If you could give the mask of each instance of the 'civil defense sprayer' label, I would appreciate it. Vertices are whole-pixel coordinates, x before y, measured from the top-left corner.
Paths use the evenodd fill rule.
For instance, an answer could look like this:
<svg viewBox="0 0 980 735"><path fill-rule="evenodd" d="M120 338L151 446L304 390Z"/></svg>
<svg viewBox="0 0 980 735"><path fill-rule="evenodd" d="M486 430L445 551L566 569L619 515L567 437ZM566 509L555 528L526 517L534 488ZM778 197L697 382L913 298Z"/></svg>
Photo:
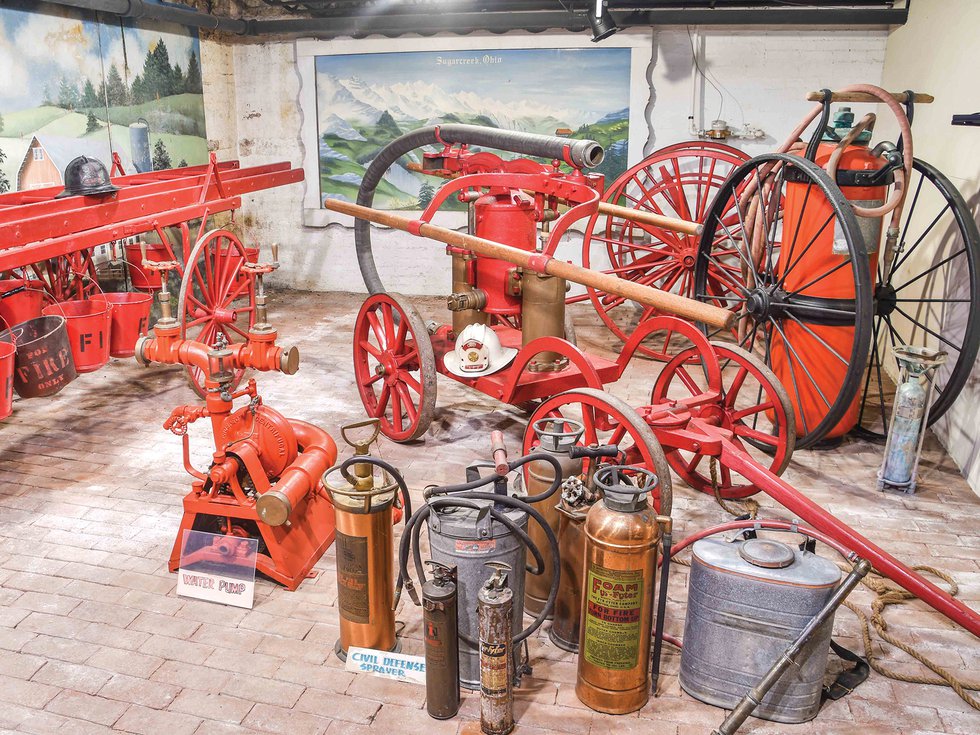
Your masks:
<svg viewBox="0 0 980 735"><path fill-rule="evenodd" d="M644 582L642 570L618 570L592 565L588 571L585 591L587 602L585 618L584 646L582 654L587 662L595 666L611 670L628 670L637 666L642 634L640 630Z"/></svg>

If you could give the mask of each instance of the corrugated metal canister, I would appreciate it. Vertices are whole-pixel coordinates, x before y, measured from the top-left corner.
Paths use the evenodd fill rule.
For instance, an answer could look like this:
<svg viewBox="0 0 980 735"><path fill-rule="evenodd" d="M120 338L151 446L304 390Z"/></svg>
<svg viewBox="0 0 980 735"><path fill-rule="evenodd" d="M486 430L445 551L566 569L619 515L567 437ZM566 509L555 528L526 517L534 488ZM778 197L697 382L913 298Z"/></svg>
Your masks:
<svg viewBox="0 0 980 735"><path fill-rule="evenodd" d="M486 562L503 562L516 572L511 575L509 585L514 594L513 614L513 634L518 634L522 630L526 552L524 545L510 530L487 514L474 509L457 507L435 510L428 518L431 559L444 565L457 567L458 604L458 631L473 641L478 641L477 596L487 577ZM461 637L459 644L459 662L460 684L467 689L480 689L480 651ZM528 524L527 514L520 510L500 508L518 527L526 532ZM474 501L480 504L489 506L490 502Z"/></svg>
<svg viewBox="0 0 980 735"><path fill-rule="evenodd" d="M783 652L827 602L842 578L840 569L829 560L773 540L757 539L733 542L710 537L694 543L689 586L689 594L679 681L686 693L709 704L731 709L767 672ZM753 716L785 723L800 723L814 719L819 709L833 623L831 618L813 637L798 659L804 662L800 668L790 667L763 700Z"/></svg>

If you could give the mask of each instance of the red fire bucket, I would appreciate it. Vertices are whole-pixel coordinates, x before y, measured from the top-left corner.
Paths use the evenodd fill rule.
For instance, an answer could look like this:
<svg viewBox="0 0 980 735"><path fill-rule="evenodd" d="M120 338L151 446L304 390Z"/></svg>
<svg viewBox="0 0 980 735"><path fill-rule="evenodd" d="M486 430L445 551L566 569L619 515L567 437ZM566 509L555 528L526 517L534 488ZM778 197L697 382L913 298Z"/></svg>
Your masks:
<svg viewBox="0 0 980 735"><path fill-rule="evenodd" d="M91 301L107 301L111 306L111 325L109 355L120 358L132 357L135 353L135 344L140 337L147 334L153 297L151 294L135 292L108 292L106 293L93 295Z"/></svg>
<svg viewBox="0 0 980 735"><path fill-rule="evenodd" d="M0 338L0 421L12 414L13 390L13 380L15 363L16 347L10 339L9 333L5 332Z"/></svg>
<svg viewBox="0 0 980 735"><path fill-rule="evenodd" d="M134 288L141 290L157 290L161 288L161 277L160 272L142 268L143 256L139 243L125 245L125 259L128 265L131 282ZM162 262L171 260L171 256L164 244L156 243L145 243L147 254L147 260L154 262Z"/></svg>
<svg viewBox="0 0 980 735"><path fill-rule="evenodd" d="M42 316L16 325L0 335L0 341L13 341L16 345L16 356L13 388L21 398L49 396L58 392L78 376L75 368L65 318L59 314L55 316Z"/></svg>
<svg viewBox="0 0 980 735"><path fill-rule="evenodd" d="M62 316L66 319L72 354L77 372L81 373L94 371L107 363L109 358L112 305L104 300L72 300L46 306L41 313L46 316Z"/></svg>
<svg viewBox="0 0 980 735"><path fill-rule="evenodd" d="M17 278L0 280L0 316L8 325L15 325L41 315L44 298L43 283L38 280L28 280Z"/></svg>

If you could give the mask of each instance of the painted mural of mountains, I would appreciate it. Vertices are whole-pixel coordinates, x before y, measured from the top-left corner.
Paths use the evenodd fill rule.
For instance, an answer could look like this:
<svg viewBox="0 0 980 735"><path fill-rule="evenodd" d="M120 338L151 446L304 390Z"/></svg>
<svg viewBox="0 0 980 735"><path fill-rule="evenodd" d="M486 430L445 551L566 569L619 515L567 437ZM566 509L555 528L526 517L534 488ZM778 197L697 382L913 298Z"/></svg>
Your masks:
<svg viewBox="0 0 980 735"><path fill-rule="evenodd" d="M625 170L628 132L628 110L624 109L602 114L569 108L543 108L539 102L507 103L470 92L451 93L428 81L371 86L355 76L344 79L320 72L317 77L318 120L321 198L335 198L354 201L364 171L382 147L401 134L422 126L440 123L463 123L553 135L558 129L571 129L575 137L594 138L607 150L606 160L599 169L610 181ZM420 156L413 154L394 165L376 192L375 206L391 209L419 209L429 202L438 181L405 168L410 161L418 162Z"/></svg>

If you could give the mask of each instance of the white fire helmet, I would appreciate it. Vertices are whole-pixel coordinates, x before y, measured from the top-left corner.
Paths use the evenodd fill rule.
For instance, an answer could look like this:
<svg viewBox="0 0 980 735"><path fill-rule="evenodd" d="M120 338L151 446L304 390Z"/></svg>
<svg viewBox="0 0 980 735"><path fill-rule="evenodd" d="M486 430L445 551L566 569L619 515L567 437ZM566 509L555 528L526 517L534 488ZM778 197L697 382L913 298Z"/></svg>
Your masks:
<svg viewBox="0 0 980 735"><path fill-rule="evenodd" d="M454 351L444 354L444 365L449 372L460 377L475 377L494 373L504 368L514 359L519 350L512 348L504 348L501 344L499 338L493 329L483 324L470 324L458 335Z"/></svg>

